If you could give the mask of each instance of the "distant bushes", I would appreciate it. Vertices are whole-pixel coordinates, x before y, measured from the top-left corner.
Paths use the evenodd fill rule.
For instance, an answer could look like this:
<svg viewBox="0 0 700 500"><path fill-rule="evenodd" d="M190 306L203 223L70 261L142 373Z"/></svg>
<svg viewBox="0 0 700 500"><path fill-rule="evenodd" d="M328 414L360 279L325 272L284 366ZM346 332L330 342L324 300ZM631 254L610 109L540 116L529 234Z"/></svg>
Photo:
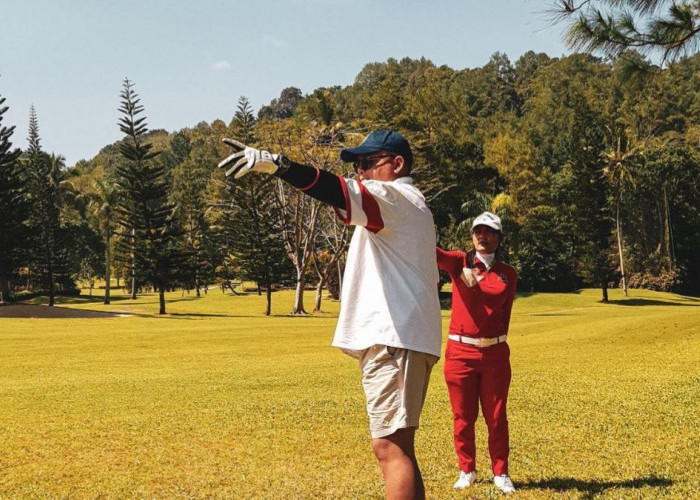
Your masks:
<svg viewBox="0 0 700 500"><path fill-rule="evenodd" d="M632 274L629 278L628 285L631 288L641 288L655 291L676 292L681 288L682 282L682 277L680 272L676 269L670 270L663 270L657 273L651 273L645 272Z"/></svg>
<svg viewBox="0 0 700 500"><path fill-rule="evenodd" d="M27 300L43 296L49 296L49 290L19 290L15 289L12 294L13 300L18 301ZM79 288L69 288L55 291L54 296L74 297L79 296L81 292Z"/></svg>

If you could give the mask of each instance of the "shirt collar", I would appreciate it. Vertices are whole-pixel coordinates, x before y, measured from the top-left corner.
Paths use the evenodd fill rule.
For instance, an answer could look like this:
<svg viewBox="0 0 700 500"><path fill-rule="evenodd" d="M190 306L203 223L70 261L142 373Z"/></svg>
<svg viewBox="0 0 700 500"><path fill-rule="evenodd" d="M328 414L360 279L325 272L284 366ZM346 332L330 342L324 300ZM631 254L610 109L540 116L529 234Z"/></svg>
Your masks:
<svg viewBox="0 0 700 500"><path fill-rule="evenodd" d="M478 251L475 253L475 257L486 266L488 270L492 265L495 259L495 254L480 254Z"/></svg>

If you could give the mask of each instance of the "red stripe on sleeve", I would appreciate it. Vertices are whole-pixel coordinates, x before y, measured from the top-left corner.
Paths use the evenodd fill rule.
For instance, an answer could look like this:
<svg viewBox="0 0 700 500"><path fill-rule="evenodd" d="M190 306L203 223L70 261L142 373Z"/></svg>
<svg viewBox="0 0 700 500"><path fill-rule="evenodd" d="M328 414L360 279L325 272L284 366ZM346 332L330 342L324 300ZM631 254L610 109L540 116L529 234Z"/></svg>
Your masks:
<svg viewBox="0 0 700 500"><path fill-rule="evenodd" d="M375 234L382 230L384 226L379 207L377 202L367 188L360 182L359 185L361 197L362 207L367 217L367 222L365 228Z"/></svg>
<svg viewBox="0 0 700 500"><path fill-rule="evenodd" d="M339 175L340 184L345 202L345 215L343 215L341 211L337 207L333 206L334 211L341 222L346 225L350 224L351 216L351 205L350 198L348 193L347 186L345 178Z"/></svg>

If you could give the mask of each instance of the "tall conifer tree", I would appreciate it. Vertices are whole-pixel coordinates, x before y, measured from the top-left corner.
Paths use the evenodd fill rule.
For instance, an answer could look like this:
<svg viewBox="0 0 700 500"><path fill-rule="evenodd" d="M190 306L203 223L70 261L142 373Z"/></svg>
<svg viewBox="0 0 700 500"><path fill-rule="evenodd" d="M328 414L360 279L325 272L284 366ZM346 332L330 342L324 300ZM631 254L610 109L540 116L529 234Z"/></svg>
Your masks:
<svg viewBox="0 0 700 500"><path fill-rule="evenodd" d="M22 174L18 160L21 152L18 148L13 149L11 139L14 132L15 126L6 127L2 123L3 115L9 108L4 105L6 99L0 95L0 215L0 280L0 303L10 302L10 281L13 273L26 259L27 242L28 234L26 223L29 212L29 208L26 198Z"/></svg>
<svg viewBox="0 0 700 500"><path fill-rule="evenodd" d="M123 231L122 245L126 245L126 253L134 256L128 264L132 270L132 277L139 275L143 283L150 283L159 291L160 303L159 314L166 314L164 291L173 281L173 270L177 268L176 238L177 234L173 216L173 205L168 203L168 186L165 167L153 160L160 153L152 151L152 145L146 141L147 127L144 117L138 117L144 110L130 80L125 78L121 95L122 100L120 110L123 115L119 121L120 130L126 135L120 146L120 152L125 161L117 169L118 182L121 192L121 200L116 208L117 220Z"/></svg>
<svg viewBox="0 0 700 500"><path fill-rule="evenodd" d="M38 121L35 109L32 105L30 109L28 148L26 152L26 173L28 180L27 186L31 205L30 225L34 240L33 246L33 270L41 287L47 291L49 296L49 306L54 306L57 283L63 282L67 271L65 249L62 245L60 219L60 181L65 162L62 156L49 155L41 150Z"/></svg>

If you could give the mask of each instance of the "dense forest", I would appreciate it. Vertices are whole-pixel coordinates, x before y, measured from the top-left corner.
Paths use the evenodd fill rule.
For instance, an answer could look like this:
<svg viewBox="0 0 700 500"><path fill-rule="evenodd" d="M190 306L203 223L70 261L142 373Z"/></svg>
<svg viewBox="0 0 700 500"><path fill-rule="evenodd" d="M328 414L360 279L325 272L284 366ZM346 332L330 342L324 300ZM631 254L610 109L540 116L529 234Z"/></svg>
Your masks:
<svg viewBox="0 0 700 500"><path fill-rule="evenodd" d="M410 58L366 64L349 87L320 88L305 96L298 88L288 88L256 114L244 96L232 101L229 122L200 123L178 131L147 130L146 111L131 82L125 79L121 99L123 141L105 146L95 157L67 169L62 156L45 154L40 143L40 110L30 110L30 134L26 148L12 143L13 126L1 122L7 104L0 94L0 281L3 301L40 293L70 293L77 285L111 278L134 295L145 288L161 291L161 312L165 312L162 292L179 286L198 291L203 284L255 281L262 292L285 286L318 289L316 310L324 287L336 296L350 231L335 220L330 210L274 179L252 175L233 182L216 165L228 152L221 139L228 136L339 174L351 175L351 168L339 161L339 148L357 144L373 128L393 128L407 136L417 157L413 177L428 199L437 226L440 246L465 249L470 241L466 221L487 209L502 215L505 229L504 259L518 269L520 291L574 291L582 287L600 287L604 301L609 287L644 288L700 295L700 262L694 257L700 241L700 54L639 74L629 74L630 65L650 65L635 51L604 59L580 53L557 59L530 51L514 62L497 52L483 68L456 69ZM292 313L306 313L302 295L298 293Z"/></svg>

